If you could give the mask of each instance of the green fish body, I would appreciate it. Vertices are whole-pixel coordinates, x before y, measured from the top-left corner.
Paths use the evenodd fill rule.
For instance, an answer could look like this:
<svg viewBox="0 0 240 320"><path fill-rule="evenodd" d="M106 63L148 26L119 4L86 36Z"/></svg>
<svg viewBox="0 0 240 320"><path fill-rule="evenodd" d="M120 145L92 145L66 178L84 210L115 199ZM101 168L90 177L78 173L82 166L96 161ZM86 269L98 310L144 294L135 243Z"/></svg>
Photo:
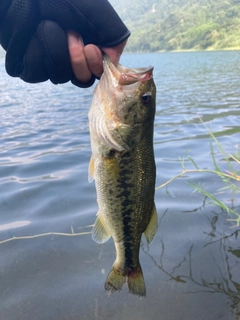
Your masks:
<svg viewBox="0 0 240 320"><path fill-rule="evenodd" d="M157 230L158 220L154 200L156 170L153 149L153 132L155 109L156 91L152 75L153 68L128 69L119 64L116 68L106 55L103 62L104 72L99 83L96 87L89 113L89 120L92 154L89 167L89 181L95 179L97 193L98 211L92 234L94 240L98 243L104 243L112 236L116 249L116 259L109 273L105 283L105 289L110 292L120 291L127 278L130 293L141 296L145 296L146 292L141 266L139 262L139 253L141 238L143 232L149 245L152 241Z"/></svg>

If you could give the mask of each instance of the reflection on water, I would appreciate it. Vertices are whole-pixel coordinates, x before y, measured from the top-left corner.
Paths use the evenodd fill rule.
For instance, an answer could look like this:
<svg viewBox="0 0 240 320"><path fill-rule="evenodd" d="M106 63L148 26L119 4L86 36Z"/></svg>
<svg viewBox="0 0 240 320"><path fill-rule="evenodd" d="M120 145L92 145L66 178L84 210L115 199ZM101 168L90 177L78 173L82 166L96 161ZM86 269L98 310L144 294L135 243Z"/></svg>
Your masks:
<svg viewBox="0 0 240 320"><path fill-rule="evenodd" d="M201 248L201 254L207 262L206 267L196 266L200 262L198 257L199 249L195 249L195 241L190 242L186 254L176 261L174 266L170 269L164 266L166 246L163 239L160 239L161 247L158 259L154 258L149 252L145 245L141 246L143 251L152 261L156 267L168 277L168 281L174 281L183 285L192 284L192 291L185 290L184 294L195 294L199 293L222 294L226 296L228 305L235 316L240 317L240 278L239 274L240 262L240 248L238 244L240 229L234 229L223 232L218 225L218 220L222 219L219 213L212 212L211 215L205 217L208 222L208 229L204 232L207 236ZM164 218L167 213L167 209L161 218L159 227L161 231ZM195 212L200 209L191 211Z"/></svg>
<svg viewBox="0 0 240 320"><path fill-rule="evenodd" d="M104 290L105 277L115 258L114 244L111 240L102 246L93 242L88 228L81 229L94 223L97 210L95 189L93 184L88 184L87 174L90 151L87 112L92 99L93 88L82 90L69 84L55 86L50 83L31 85L7 76L4 70L4 59L0 56L0 198L0 318L8 320L73 320L86 319L103 320L108 319L119 320L126 319L201 320L234 320L240 318L239 228L227 220L229 216L214 207L205 203L202 195L195 193L186 182L204 183L207 191L213 193L219 189L219 178L204 174L181 177L168 187L168 191L161 189L156 192L156 204L160 221L159 232L150 248L143 242L140 255L147 291L146 299L141 300L128 294L126 285L121 293L108 297ZM240 89L239 82L240 68L238 52L176 53L124 55L121 63L130 67L154 66L154 73L157 89L157 112L155 121L154 144L157 172L157 187L182 171L180 158L192 157L201 168L213 169L208 133L199 120L199 115L216 136L229 154L238 150L240 126L239 103ZM221 196L227 204L231 203L231 196L226 189ZM220 153L214 149L216 160L226 169ZM186 160L186 168L192 164ZM85 231L85 235L75 235ZM7 239L14 239L3 243Z"/></svg>
<svg viewBox="0 0 240 320"><path fill-rule="evenodd" d="M16 221L14 222L0 225L0 231L12 229L22 227L27 225L31 223L30 221Z"/></svg>

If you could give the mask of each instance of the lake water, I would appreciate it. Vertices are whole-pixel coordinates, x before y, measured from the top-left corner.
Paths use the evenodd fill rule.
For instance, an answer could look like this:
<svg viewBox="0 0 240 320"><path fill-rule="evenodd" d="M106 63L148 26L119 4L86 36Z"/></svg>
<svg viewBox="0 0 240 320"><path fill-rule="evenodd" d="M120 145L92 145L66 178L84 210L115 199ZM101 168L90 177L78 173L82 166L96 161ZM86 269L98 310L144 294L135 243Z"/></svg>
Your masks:
<svg viewBox="0 0 240 320"><path fill-rule="evenodd" d="M142 300L129 294L125 285L121 293L108 296L104 289L105 278L115 258L115 251L112 239L103 245L98 245L92 240L90 232L95 219L97 208L94 183L88 184L88 166L90 150L87 112L93 95L93 88L80 89L68 84L55 86L50 83L31 85L8 76L4 69L4 58L2 53L0 60L0 245L0 319L9 320L83 320L124 319L201 320L240 319L240 257L239 228L232 222L228 221L228 214L215 206L208 203L202 194L195 192L189 182L204 184L209 192L216 193L223 185L218 177L205 173L194 173L183 176L164 188L156 191L156 204L159 217L159 230L153 243L148 250L144 239L140 255L146 285L147 297ZM154 75L157 88L157 110L155 122L154 144L157 169L157 187L182 171L181 159L191 156L200 168L213 169L209 135L200 118L216 136L228 154L238 152L240 127L240 52L229 52L164 53L156 54L123 55L121 63L132 68L154 65ZM240 204L237 195L231 203L231 194L225 189L217 195L228 205L238 210ZM227 170L227 164L219 149L214 143L214 153L220 167ZM190 161L185 160L186 169L195 169ZM67 236L72 233L80 233L81 235Z"/></svg>

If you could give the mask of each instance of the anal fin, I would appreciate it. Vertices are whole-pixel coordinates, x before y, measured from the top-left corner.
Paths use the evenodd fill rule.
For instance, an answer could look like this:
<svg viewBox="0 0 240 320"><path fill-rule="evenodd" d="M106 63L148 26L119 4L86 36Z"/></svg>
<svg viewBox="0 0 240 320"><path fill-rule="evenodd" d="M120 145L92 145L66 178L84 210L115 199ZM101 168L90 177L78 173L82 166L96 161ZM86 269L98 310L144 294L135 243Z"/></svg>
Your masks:
<svg viewBox="0 0 240 320"><path fill-rule="evenodd" d="M94 241L100 244L104 243L110 239L111 235L106 228L103 221L98 213L96 220L93 227L92 233L92 237Z"/></svg>

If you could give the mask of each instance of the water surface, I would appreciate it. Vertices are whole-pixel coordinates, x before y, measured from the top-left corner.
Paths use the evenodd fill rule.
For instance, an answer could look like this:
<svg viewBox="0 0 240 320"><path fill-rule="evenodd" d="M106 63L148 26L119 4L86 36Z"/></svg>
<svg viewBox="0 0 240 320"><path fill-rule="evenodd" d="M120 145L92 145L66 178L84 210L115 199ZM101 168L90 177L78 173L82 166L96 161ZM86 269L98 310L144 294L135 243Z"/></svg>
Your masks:
<svg viewBox="0 0 240 320"><path fill-rule="evenodd" d="M153 244L148 249L144 240L140 254L148 296L143 300L128 294L126 285L121 293L108 297L104 290L104 280L115 258L115 250L112 240L103 245L98 245L92 241L90 232L97 210L96 197L94 184L89 184L87 179L90 150L87 112L92 99L93 89L78 89L69 84L55 86L48 82L41 84L31 85L10 77L5 73L3 55L0 61L0 212L0 241L17 237L27 237L0 243L0 309L1 319L12 320L44 320L113 319L213 320L218 319L231 320L240 318L240 261L239 228L234 227L234 223L226 220L230 217L218 208L208 204L202 194L192 193L193 189L187 182L204 183L208 192L215 192L222 186L218 177L206 174L194 174L182 177L168 186L156 192L156 204L159 217L159 229ZM121 64L131 67L154 65L154 75L157 88L157 111L155 123L154 144L157 169L157 186L163 183L182 171L181 159L191 156L201 168L213 169L210 146L209 134L200 121L199 116L219 140L228 154L236 152L239 147L240 115L239 111L240 83L240 54L236 52L198 52L192 53L174 53L123 55ZM237 196L231 204L231 193L224 192L219 195L226 203L238 210L239 202ZM222 168L228 167L215 145L215 156ZM83 233L87 234L76 236L59 235L54 233ZM185 166L192 169L192 164L186 159ZM41 233L42 237L28 238Z"/></svg>

